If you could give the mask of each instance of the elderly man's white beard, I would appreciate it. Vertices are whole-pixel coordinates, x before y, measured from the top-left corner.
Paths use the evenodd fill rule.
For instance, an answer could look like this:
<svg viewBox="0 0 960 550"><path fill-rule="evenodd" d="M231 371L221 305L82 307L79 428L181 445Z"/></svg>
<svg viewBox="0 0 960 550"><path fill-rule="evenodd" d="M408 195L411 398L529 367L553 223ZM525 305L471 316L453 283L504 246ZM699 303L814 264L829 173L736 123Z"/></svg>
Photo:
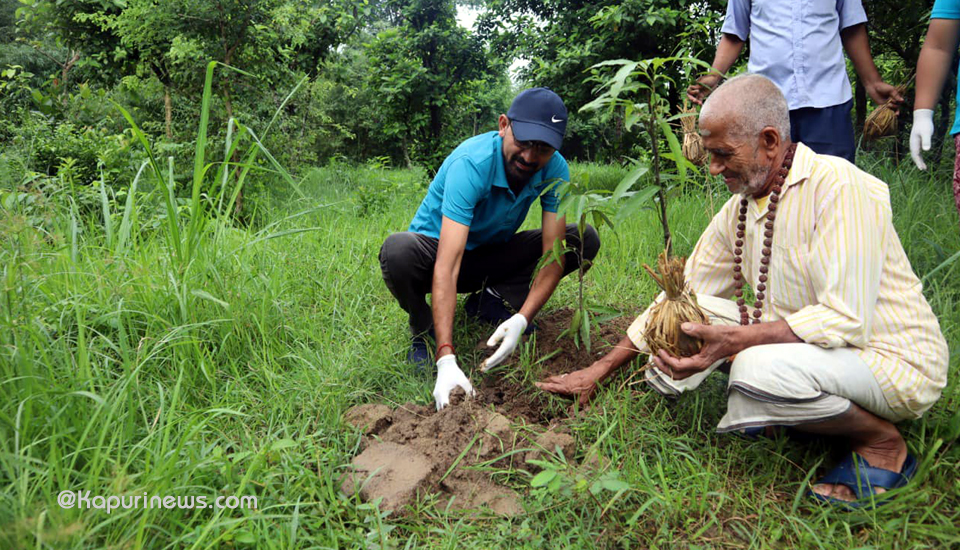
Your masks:
<svg viewBox="0 0 960 550"><path fill-rule="evenodd" d="M760 164L749 166L745 175L746 183L741 180L736 182L736 185L731 187L731 192L735 194L754 195L762 190L766 182L770 167Z"/></svg>

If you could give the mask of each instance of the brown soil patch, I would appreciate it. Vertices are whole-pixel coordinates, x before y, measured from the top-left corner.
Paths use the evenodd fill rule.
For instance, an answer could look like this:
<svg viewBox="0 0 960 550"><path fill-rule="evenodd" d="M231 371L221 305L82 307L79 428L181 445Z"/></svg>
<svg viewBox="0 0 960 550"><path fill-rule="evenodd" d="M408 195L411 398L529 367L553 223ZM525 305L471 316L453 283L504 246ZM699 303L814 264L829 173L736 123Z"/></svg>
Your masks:
<svg viewBox="0 0 960 550"><path fill-rule="evenodd" d="M591 335L592 341L591 352L587 352L582 344L579 349L570 338L559 338L560 334L568 327L573 315L573 309L559 309L536 319L539 329L536 333L538 353L541 358L557 352L543 363L542 377L571 372L588 366L604 355L624 337L628 328L636 318L636 314L627 314L591 327Z"/></svg>
<svg viewBox="0 0 960 550"><path fill-rule="evenodd" d="M437 494L440 506L468 510L486 508L498 515L512 515L522 512L517 491L494 481L506 479L513 470L536 470L527 460L548 458L547 453L560 452L571 462L576 450L576 440L563 428L566 409L547 406L550 399L532 385L533 381L585 367L604 354L621 339L634 316L627 315L594 327L592 353L577 348L570 339L556 339L570 322L573 311L565 308L537 318L536 347L537 362L530 378L520 380L516 371L504 370L481 375L474 370L473 380L477 394L474 399L465 399L459 390L451 397L451 405L437 413L432 405L405 404L393 409L381 404L360 405L346 412L344 421L362 431L361 454L353 459L350 472L343 476L341 489L348 494L358 492L364 501L380 498L383 509L396 511L428 494ZM477 347L486 347L482 340Z"/></svg>

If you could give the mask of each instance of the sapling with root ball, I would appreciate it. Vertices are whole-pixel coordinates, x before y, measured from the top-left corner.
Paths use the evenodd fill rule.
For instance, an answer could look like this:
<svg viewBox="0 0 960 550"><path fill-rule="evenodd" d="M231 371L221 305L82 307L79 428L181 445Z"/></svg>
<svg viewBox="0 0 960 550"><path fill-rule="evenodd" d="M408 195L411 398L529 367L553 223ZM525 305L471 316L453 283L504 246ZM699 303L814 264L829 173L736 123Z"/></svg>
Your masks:
<svg viewBox="0 0 960 550"><path fill-rule="evenodd" d="M681 330L681 325L686 322L694 322L702 324L711 324L698 305L695 294L687 287L684 276L684 257L669 257L665 251L658 256L658 274L645 263L644 267L664 293L664 299L650 308L644 333L644 338L653 356L662 349L676 357L688 357L697 354L702 346L702 340L690 336Z"/></svg>
<svg viewBox="0 0 960 550"><path fill-rule="evenodd" d="M638 128L648 136L651 152L650 165L634 160L636 167L621 182L609 198L587 193L577 194L577 186L571 183L565 189L568 193L561 203L569 206L560 212L573 212L582 230L588 214L614 228L609 216L602 212L604 208L618 208L617 219L630 215L656 197L658 217L662 227L665 250L659 259L660 277L647 268L667 295L667 299L655 308L648 321L648 336L658 349L662 347L675 355L686 356L699 352L699 342L691 342L679 328L683 321L708 322L697 306L695 298L686 288L683 278L683 259L671 258L671 232L668 221L667 190L683 186L689 173L699 173L690 158L701 164L707 157L698 136L692 136L694 111L686 108L674 115L666 95L675 84L665 69L669 65L707 65L695 59L683 57L668 57L636 61L620 60L606 61L593 66L592 80L599 82L597 98L583 107L580 111L605 109L611 114L621 114L626 131ZM589 349L589 310L583 305L581 272L581 297L569 331L578 331ZM652 177L652 184L637 192L629 191L648 171ZM683 147L671 124L680 119L686 134ZM606 67L619 67L612 77L604 77ZM664 166L663 159L670 160L673 166ZM621 206L618 200L629 195ZM668 152L660 152L664 142ZM604 215L597 217L593 212L598 210Z"/></svg>

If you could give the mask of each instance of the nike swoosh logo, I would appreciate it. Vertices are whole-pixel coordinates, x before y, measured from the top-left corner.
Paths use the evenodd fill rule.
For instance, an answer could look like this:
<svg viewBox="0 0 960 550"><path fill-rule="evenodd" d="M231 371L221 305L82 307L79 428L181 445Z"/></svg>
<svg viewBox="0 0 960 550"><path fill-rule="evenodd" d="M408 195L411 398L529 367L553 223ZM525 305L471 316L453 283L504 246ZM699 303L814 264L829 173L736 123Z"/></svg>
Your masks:
<svg viewBox="0 0 960 550"><path fill-rule="evenodd" d="M551 121L553 123L558 123L563 122L563 119L558 119L554 116L552 116Z"/></svg>

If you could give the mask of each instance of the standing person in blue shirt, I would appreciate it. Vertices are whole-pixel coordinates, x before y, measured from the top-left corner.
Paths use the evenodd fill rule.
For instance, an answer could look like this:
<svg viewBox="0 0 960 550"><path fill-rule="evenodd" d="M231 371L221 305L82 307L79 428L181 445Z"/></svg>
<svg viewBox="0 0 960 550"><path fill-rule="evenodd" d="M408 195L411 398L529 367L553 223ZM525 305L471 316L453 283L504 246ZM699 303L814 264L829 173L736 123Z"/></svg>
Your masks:
<svg viewBox="0 0 960 550"><path fill-rule="evenodd" d="M468 395L473 393L472 386L457 364L452 337L457 293L474 292L465 305L467 314L498 326L486 344L500 347L486 362L487 369L500 363L513 352L520 338L565 275L577 270L583 261L589 265L601 247L596 230L588 226L582 238L583 259L579 254L581 243L578 227L557 214L559 199L556 190L558 182L570 180L568 165L559 152L567 123L567 111L560 97L547 88L531 88L518 94L506 115L499 115L499 130L479 135L464 141L444 160L407 231L390 235L382 246L379 257L385 284L408 315L413 340L407 359L421 367L430 361L427 336L435 331L437 379L433 394L438 410L448 404L450 392L459 385ZM541 256L563 238L574 251L564 254L562 264L549 263L530 281ZM517 233L533 201L539 197L542 208L542 229ZM431 294L431 306L424 301L427 293Z"/></svg>
<svg viewBox="0 0 960 550"><path fill-rule="evenodd" d="M918 168L922 170L926 170L926 165L922 158L921 148L926 151L930 149L933 130L933 111L947 77L949 66L957 49L958 41L960 37L960 0L935 0L927 33L917 64L915 108L910 143L911 155ZM950 133L955 136L956 155L953 179L953 189L956 208L960 213L960 134L960 110L958 110ZM958 86L957 98L960 103L960 86Z"/></svg>
<svg viewBox="0 0 960 550"><path fill-rule="evenodd" d="M788 102L792 141L803 143L818 153L842 157L854 163L855 145L851 113L853 101L843 51L849 56L869 96L879 105L891 99L895 109L903 100L896 88L883 81L872 60L865 23L867 19L860 0L812 0L808 1L770 0L761 2L749 0L729 0L721 38L711 67L716 71L702 77L688 89L688 98L698 104L720 83L721 75L726 73L735 62L748 38L750 42L749 72L761 74L771 79L783 92Z"/></svg>

